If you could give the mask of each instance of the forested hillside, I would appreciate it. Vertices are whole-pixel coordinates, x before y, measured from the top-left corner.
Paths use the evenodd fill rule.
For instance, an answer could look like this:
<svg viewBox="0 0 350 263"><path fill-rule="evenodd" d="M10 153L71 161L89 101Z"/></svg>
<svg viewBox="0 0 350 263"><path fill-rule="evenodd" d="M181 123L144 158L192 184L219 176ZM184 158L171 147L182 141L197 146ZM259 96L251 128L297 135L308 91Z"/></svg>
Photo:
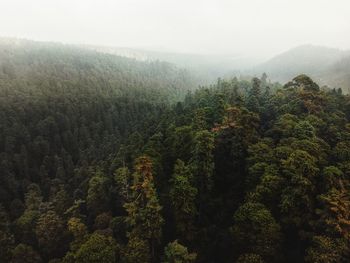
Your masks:
<svg viewBox="0 0 350 263"><path fill-rule="evenodd" d="M256 67L252 72L261 74L262 72L266 72L273 81L286 82L297 75L303 73L307 74L313 78L317 82L321 85L326 85L330 87L341 88L343 89L344 93L349 93L350 77L349 63L350 57L350 52L347 50L339 50L339 49L310 45L305 45L296 47L272 58L266 62Z"/></svg>
<svg viewBox="0 0 350 263"><path fill-rule="evenodd" d="M119 56L105 54L80 48L70 45L65 45L56 43L36 42L28 40L0 38L0 70L1 92L15 92L32 93L36 96L48 93L52 96L56 95L68 97L90 95L99 95L103 97L131 97L140 100L150 99L157 102L181 99L187 91L195 88L196 84L193 78L186 70L178 68L171 64L164 62L143 62Z"/></svg>
<svg viewBox="0 0 350 263"><path fill-rule="evenodd" d="M155 51L139 49L97 46L84 45L83 48L109 54L114 54L126 57L134 58L142 61L165 61L187 69L196 77L197 82L203 85L209 84L216 81L217 78L230 74L237 74L251 67L256 64L258 60L248 56L243 56L239 54L222 55L218 54L204 55L206 54L198 54Z"/></svg>
<svg viewBox="0 0 350 263"><path fill-rule="evenodd" d="M347 93L350 93L350 88L349 90L350 84L350 53L349 51L348 55L336 62L331 66L325 74L326 75L325 79L327 79L335 86L340 87L344 87L344 88L348 87Z"/></svg>
<svg viewBox="0 0 350 263"><path fill-rule="evenodd" d="M169 64L157 62L147 63L56 44L20 43L16 46L2 43L0 50L0 262L42 262L61 263L80 262L170 263L211 262L265 263L282 262L348 262L350 255L350 96L342 94L342 89L322 89L306 75L300 75L283 85L269 83L267 75L247 81L219 79L216 84L188 92L194 85L190 75Z"/></svg>

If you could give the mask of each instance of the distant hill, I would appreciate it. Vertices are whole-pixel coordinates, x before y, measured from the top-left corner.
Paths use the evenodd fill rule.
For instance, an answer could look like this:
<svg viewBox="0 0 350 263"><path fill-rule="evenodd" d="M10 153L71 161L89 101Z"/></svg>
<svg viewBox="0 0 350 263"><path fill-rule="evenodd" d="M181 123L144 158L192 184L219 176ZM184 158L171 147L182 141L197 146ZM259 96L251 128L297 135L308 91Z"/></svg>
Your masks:
<svg viewBox="0 0 350 263"><path fill-rule="evenodd" d="M219 78L224 76L231 72L237 75L256 64L257 60L251 57L247 57L238 55L217 55L182 53L157 51L142 49L100 46L84 45L81 47L91 50L97 51L103 53L112 54L125 57L132 58L142 61L166 61L180 67L188 69L193 75L195 75L202 85L211 83Z"/></svg>
<svg viewBox="0 0 350 263"><path fill-rule="evenodd" d="M47 42L40 42L20 39L0 38L0 89L13 86L24 91L33 90L35 94L55 89L69 89L69 92L77 91L84 92L96 92L104 96L114 95L119 96L134 96L138 94L139 99L148 97L177 99L186 94L188 90L194 89L199 85L188 71L168 62L152 61L143 61L111 54L107 54L82 48L78 46Z"/></svg>
<svg viewBox="0 0 350 263"><path fill-rule="evenodd" d="M322 85L341 87L347 91L349 87L350 67L349 68L350 52L348 51L344 51L337 49L319 46L308 45L304 45L292 49L274 57L266 62L254 68L253 72L256 74L260 74L264 72L274 81L285 82L299 74L303 73L309 75Z"/></svg>
<svg viewBox="0 0 350 263"><path fill-rule="evenodd" d="M345 92L350 93L350 54L347 55L347 56L340 59L329 67L325 73L324 78L328 83L331 83L329 85L336 87L342 87Z"/></svg>

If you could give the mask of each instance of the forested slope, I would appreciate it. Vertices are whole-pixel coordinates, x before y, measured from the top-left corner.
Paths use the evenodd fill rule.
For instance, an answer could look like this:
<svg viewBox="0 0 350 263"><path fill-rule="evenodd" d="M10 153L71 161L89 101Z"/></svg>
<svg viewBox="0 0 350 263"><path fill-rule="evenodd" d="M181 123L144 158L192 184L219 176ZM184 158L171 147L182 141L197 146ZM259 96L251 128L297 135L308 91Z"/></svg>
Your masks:
<svg viewBox="0 0 350 263"><path fill-rule="evenodd" d="M86 94L99 95L106 97L115 96L127 96L141 100L148 99L155 101L174 99L180 99L189 90L196 88L196 84L191 76L186 70L178 68L171 64L164 62L143 62L128 58L105 54L80 48L74 46L55 43L37 42L26 40L6 39L0 39L0 70L1 92L8 92L14 91L28 93L33 92L36 96L48 93L53 96L57 94L61 96L62 94L69 95L82 96Z"/></svg>
<svg viewBox="0 0 350 263"><path fill-rule="evenodd" d="M200 88L174 103L176 95L170 73L162 73L166 67L123 59L116 61L116 57L64 47L61 49L35 46L32 51L2 49L0 121L0 262L7 262L225 262L349 262L350 207L349 189L350 169L350 97L340 90L323 90L307 76L300 75L283 86L269 83L266 76L249 81L219 80L215 85ZM179 88L182 94L186 94L185 88Z"/></svg>
<svg viewBox="0 0 350 263"><path fill-rule="evenodd" d="M312 77L315 81L321 85L326 85L333 88L342 88L345 94L349 92L350 77L349 62L350 52L347 50L339 50L339 49L310 45L303 45L289 50L272 58L266 62L256 67L253 71L255 74L258 73L266 72L271 79L275 81L286 82L297 75L302 74L306 74Z"/></svg>
<svg viewBox="0 0 350 263"><path fill-rule="evenodd" d="M11 210L10 220L15 220L23 211L23 205L31 183L38 183L43 198L47 200L58 193L63 185L70 188L69 195L79 194L76 184L87 183L88 178L84 176L75 182L74 176L76 169L113 158L121 143L134 131L143 130L145 134L153 128L152 124L167 107L166 105L185 96L195 85L191 77L185 70L179 69L170 64L161 62L140 62L130 59L88 51L71 46L53 43L44 43L20 40L2 39L0 43L0 191L1 206ZM23 214L22 220L34 220L33 215ZM2 250L0 258L6 263L9 259ZM4 246L11 245L11 238L8 244L5 236ZM30 241L25 243L31 245L38 241ZM17 233L21 227L13 226ZM45 262L49 256L43 256ZM61 246L60 241L54 245Z"/></svg>

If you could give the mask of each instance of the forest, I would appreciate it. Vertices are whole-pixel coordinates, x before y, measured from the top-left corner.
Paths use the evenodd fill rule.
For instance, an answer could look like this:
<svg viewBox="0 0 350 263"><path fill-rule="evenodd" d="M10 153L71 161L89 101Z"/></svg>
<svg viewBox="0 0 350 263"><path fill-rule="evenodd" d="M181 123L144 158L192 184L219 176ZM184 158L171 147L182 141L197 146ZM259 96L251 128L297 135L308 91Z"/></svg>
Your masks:
<svg viewBox="0 0 350 263"><path fill-rule="evenodd" d="M24 46L2 43L0 47L0 262L25 263L45 262L56 263L98 263L102 262L143 263L210 263L215 262L260 263L299 262L316 263L349 262L350 254L350 94L344 94L341 88L320 86L305 74L298 75L283 84L271 82L266 74L246 80L234 77L217 80L213 85L197 87L198 81L185 70L168 63L158 61L146 62L60 44L27 42Z"/></svg>

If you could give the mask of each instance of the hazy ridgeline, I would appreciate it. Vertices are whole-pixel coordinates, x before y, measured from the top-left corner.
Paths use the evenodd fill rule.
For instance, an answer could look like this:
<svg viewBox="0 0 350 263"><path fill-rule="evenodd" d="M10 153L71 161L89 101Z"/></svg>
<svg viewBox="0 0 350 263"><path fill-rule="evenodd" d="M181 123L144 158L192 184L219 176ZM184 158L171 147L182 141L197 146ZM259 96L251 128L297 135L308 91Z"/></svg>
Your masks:
<svg viewBox="0 0 350 263"><path fill-rule="evenodd" d="M292 59L288 58L288 52L256 68L240 72L240 78L235 78L228 70L225 79L219 79L210 85L197 87L208 68L185 69L155 58L128 58L115 55L110 51L62 44L3 39L0 46L0 262L177 262L268 262L348 262L350 234L350 97L342 92L348 90L347 54L334 50L325 51L319 47L303 47L290 52ZM325 80L337 85L320 86L302 72L309 73L323 85ZM297 59L306 49L310 64ZM288 78L284 85L271 81ZM292 67L281 68L284 62ZM265 71L272 75L259 74ZM258 74L259 78L248 76Z"/></svg>

